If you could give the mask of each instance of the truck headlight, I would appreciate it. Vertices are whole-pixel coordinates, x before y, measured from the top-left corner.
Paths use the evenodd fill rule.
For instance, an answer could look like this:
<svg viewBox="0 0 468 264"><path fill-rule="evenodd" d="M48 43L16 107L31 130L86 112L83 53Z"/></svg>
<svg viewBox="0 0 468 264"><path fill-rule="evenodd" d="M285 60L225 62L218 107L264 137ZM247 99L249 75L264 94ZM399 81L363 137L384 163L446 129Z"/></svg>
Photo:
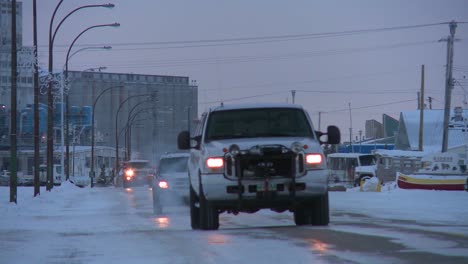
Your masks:
<svg viewBox="0 0 468 264"><path fill-rule="evenodd" d="M211 157L206 159L206 167L210 173L221 173L224 167L224 161L223 157Z"/></svg>

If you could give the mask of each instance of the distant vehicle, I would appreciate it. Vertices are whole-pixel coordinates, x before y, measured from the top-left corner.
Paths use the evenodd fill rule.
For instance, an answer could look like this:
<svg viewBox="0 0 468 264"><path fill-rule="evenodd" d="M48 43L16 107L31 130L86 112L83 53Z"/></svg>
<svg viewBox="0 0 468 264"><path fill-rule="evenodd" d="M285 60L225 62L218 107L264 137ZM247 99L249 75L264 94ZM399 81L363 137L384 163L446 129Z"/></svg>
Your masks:
<svg viewBox="0 0 468 264"><path fill-rule="evenodd" d="M82 188L87 186L90 185L90 177L88 176L84 176L70 175L69 181L75 185Z"/></svg>
<svg viewBox="0 0 468 264"><path fill-rule="evenodd" d="M151 168L148 160L129 160L124 163L124 165L119 174L122 179L123 187L125 188L134 186L138 186L151 185L154 174L154 170Z"/></svg>
<svg viewBox="0 0 468 264"><path fill-rule="evenodd" d="M2 170L1 172L0 170L0 186L9 186L10 180L10 172L6 170Z"/></svg>
<svg viewBox="0 0 468 264"><path fill-rule="evenodd" d="M164 205L170 205L182 202L183 201L188 201L189 191L189 184L187 163L189 157L189 153L171 153L161 156L156 174L154 178L152 187L153 203L154 212L158 214L162 213Z"/></svg>
<svg viewBox="0 0 468 264"><path fill-rule="evenodd" d="M329 172L328 181L330 186L337 185L343 185L347 187L358 186L362 180L376 176L376 159L375 155L371 154L353 153L332 153L327 156L328 172Z"/></svg>
<svg viewBox="0 0 468 264"><path fill-rule="evenodd" d="M61 185L62 181L62 172L61 165L59 164L54 164L53 167L53 173L54 181L54 185L58 186ZM39 181L41 186L45 186L47 183L47 166L46 164L43 164L39 165Z"/></svg>
<svg viewBox="0 0 468 264"><path fill-rule="evenodd" d="M380 181L384 183L389 182L396 181L397 173L410 174L414 173L421 168L421 160L423 156L430 154L422 151L414 151L392 150L388 150L380 149L373 151L377 158L376 165L376 174Z"/></svg>
<svg viewBox="0 0 468 264"><path fill-rule="evenodd" d="M17 185L20 186L33 186L34 184L34 179L33 175L28 175L21 173L23 172L18 172L17 175Z"/></svg>
<svg viewBox="0 0 468 264"><path fill-rule="evenodd" d="M32 175L25 174L22 172L17 172L17 186L34 186L34 171ZM47 165L42 164L39 168L39 182L41 186L45 186L47 183ZM54 164L54 185L58 186L62 184L61 167L59 164ZM0 171L0 185L2 186L9 185L10 172L6 171Z"/></svg>
<svg viewBox="0 0 468 264"><path fill-rule="evenodd" d="M240 212L253 213L261 209L269 209L276 212L292 211L296 225L329 225L329 208L326 163L320 144L339 144L341 134L336 126L329 126L326 133L315 131L309 116L301 106L295 104L271 103L271 104L223 105L211 109L203 114L192 138L187 130L178 135L178 149L191 149L188 165L190 188L190 205L191 225L193 229L212 230L219 228L219 214L224 212L236 214ZM327 141L321 141L321 135L327 135Z"/></svg>

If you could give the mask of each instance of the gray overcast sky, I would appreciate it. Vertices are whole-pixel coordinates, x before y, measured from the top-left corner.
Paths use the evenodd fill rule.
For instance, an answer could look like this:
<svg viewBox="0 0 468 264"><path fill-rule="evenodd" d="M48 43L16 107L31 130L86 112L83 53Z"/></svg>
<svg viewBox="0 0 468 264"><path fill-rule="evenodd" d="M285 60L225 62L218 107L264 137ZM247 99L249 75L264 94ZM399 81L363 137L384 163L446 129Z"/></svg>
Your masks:
<svg viewBox="0 0 468 264"><path fill-rule="evenodd" d="M438 23L451 21L468 22L468 0L391 0L330 1L228 0L109 0L103 1L65 0L57 13L55 25L69 12L80 5L113 3L117 6L112 9L97 8L83 9L69 17L58 32L55 44L55 65L63 66L66 52L74 37L89 26L117 22L121 24L121 28L96 28L85 33L76 43L74 50L91 45L99 46L112 45L111 51L86 50L76 55L69 64L70 70L82 70L106 65L108 72L131 72L136 73L187 76L199 85L199 112L222 101L228 103L257 102L291 102L291 90L297 90L295 102L307 108L318 128L318 111L322 112L321 125L322 131L329 123L340 126L344 140L349 138L350 117L348 108L351 103L353 135L364 129L365 120L374 119L381 121L383 112L399 119L400 111L416 109L417 92L420 88L420 72L422 63L426 68L426 97L433 97L433 109L443 109L446 54L446 43L437 41L449 35L449 26L445 24L411 29L355 34L344 34L325 37L311 37L311 34L337 32ZM455 44L454 76L468 90L468 25L460 23L455 36L461 40ZM47 43L50 18L58 0L38 1L39 56L42 67L47 65ZM32 45L32 0L24 0L23 33L24 45ZM452 105L463 105L463 90L457 85L453 93ZM306 36L294 39L260 40L256 37L299 35L306 34ZM235 38L249 38L242 41L180 43L182 41L215 40L228 40ZM162 46L161 42L178 42Z"/></svg>

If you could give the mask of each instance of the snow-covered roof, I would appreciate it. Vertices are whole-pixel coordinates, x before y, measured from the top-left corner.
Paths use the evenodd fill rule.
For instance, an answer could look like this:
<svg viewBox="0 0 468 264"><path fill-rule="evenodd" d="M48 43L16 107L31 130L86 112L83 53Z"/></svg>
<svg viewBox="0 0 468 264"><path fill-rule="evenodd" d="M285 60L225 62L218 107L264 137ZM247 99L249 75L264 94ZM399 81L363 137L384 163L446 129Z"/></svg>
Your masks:
<svg viewBox="0 0 468 264"><path fill-rule="evenodd" d="M423 121L424 119L423 132L423 141L424 151L433 152L441 151L443 134L444 109L431 110L424 110L424 114ZM414 150L418 149L419 141L419 127L420 113L419 109L414 111L409 111L401 112L400 122L404 122L410 146L410 148ZM448 138L448 149L464 145L464 136L461 129L449 129ZM468 109L463 109L463 116L468 118ZM453 111L451 111L451 117L453 117Z"/></svg>
<svg viewBox="0 0 468 264"><path fill-rule="evenodd" d="M333 153L326 155L329 157L335 157L352 158L356 158L362 156L366 156L371 155L373 154L365 153L358 153L354 152L356 153Z"/></svg>
<svg viewBox="0 0 468 264"><path fill-rule="evenodd" d="M420 158L427 155L433 152L421 151L414 151L398 150L378 149L377 149L372 152L375 154L381 156L401 157L416 157Z"/></svg>

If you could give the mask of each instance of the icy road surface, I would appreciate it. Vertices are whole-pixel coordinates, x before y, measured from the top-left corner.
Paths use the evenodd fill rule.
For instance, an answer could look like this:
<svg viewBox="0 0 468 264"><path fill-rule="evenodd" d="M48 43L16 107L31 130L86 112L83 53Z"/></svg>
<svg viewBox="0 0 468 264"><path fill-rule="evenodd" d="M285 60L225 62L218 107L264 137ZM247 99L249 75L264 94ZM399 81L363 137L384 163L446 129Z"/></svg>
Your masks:
<svg viewBox="0 0 468 264"><path fill-rule="evenodd" d="M254 214L241 214L237 216L222 214L220 218L220 229L216 231L194 231L190 228L188 207L184 205L172 205L165 208L165 214L157 217L153 214L150 189L142 187L133 189L107 188L78 188L66 182L60 187L55 187L50 193L42 189L40 197L32 198L33 188L18 187L18 204L9 204L9 187L0 187L0 263L159 263L386 263L468 263L468 192L447 192L395 190L381 193L345 192L330 192L331 224L327 227L296 227L289 212L280 214L264 210Z"/></svg>

